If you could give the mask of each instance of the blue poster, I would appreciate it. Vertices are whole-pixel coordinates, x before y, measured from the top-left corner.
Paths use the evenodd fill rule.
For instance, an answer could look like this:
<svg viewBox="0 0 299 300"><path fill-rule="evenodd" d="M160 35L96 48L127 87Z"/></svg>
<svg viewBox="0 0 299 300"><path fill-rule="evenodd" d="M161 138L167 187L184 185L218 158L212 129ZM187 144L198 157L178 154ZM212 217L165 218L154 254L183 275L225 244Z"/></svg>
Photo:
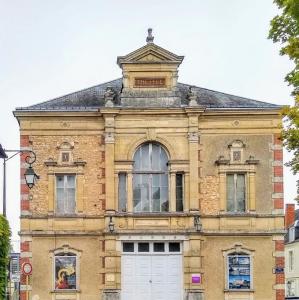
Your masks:
<svg viewBox="0 0 299 300"><path fill-rule="evenodd" d="M229 289L250 289L251 285L250 266L250 257L248 256L241 256L235 255L237 256L228 256L228 265L229 271L228 273Z"/></svg>

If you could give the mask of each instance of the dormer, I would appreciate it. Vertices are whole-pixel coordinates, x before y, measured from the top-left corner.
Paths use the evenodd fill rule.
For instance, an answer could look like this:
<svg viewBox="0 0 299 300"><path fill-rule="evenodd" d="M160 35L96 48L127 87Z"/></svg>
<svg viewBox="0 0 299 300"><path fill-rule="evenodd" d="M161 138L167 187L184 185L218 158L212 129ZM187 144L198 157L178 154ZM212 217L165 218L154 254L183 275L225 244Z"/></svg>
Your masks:
<svg viewBox="0 0 299 300"><path fill-rule="evenodd" d="M118 64L122 70L123 76L123 92L138 91L146 91L150 92L155 91L175 91L177 84L178 72L178 68L185 56L179 56L166 50L159 46L153 43L152 29L148 29L147 44L144 46L124 56L120 56L116 59Z"/></svg>

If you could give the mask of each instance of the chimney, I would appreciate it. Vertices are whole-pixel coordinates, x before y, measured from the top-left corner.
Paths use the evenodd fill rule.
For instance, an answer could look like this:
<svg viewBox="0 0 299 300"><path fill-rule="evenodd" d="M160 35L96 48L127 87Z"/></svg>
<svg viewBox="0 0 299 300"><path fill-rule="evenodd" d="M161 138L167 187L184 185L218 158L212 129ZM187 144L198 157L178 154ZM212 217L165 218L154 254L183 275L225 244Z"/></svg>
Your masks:
<svg viewBox="0 0 299 300"><path fill-rule="evenodd" d="M294 224L295 220L295 204L286 204L285 221L285 226L287 230L290 226Z"/></svg>

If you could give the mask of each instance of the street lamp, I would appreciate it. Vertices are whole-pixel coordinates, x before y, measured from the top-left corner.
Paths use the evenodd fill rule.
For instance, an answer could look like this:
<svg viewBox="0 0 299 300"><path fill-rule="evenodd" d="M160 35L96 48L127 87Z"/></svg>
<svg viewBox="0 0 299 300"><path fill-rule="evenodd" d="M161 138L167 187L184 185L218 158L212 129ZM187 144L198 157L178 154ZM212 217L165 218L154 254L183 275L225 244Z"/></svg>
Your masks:
<svg viewBox="0 0 299 300"><path fill-rule="evenodd" d="M202 225L200 217L197 215L195 216L194 217L194 226L196 230L197 231L201 231L202 227Z"/></svg>
<svg viewBox="0 0 299 300"><path fill-rule="evenodd" d="M115 225L112 220L112 216L110 216L109 224L108 225L110 233L113 233L115 229Z"/></svg>
<svg viewBox="0 0 299 300"><path fill-rule="evenodd" d="M28 155L25 159L26 163L30 165L29 166L26 170L24 175L27 186L31 189L35 184L37 179L39 179L39 176L37 175L32 167L32 165L36 160L36 154L31 150L11 150L3 149L1 143L0 146L0 156L3 160L3 216L6 217L6 162L17 155L18 154L28 153ZM10 152L15 154L9 156L6 154Z"/></svg>
<svg viewBox="0 0 299 300"><path fill-rule="evenodd" d="M25 159L25 160L29 165L29 166L26 170L24 174L25 180L27 185L30 189L34 186L36 182L39 177L35 172L33 168L32 169L32 165L36 160L36 156L34 152L32 152L33 156L34 157L27 156Z"/></svg>

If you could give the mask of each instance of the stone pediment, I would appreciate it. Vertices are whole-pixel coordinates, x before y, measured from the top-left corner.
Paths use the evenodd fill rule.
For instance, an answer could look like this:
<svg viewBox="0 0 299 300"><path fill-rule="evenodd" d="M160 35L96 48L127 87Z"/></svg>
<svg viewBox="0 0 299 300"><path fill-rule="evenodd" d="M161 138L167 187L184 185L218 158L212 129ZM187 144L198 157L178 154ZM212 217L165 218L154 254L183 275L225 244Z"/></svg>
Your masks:
<svg viewBox="0 0 299 300"><path fill-rule="evenodd" d="M120 56L117 58L117 62L120 67L124 64L129 64L152 63L159 63L174 64L178 65L183 61L184 57L185 56L179 56L161 47L154 44L155 43L150 43L132 52L125 56Z"/></svg>

